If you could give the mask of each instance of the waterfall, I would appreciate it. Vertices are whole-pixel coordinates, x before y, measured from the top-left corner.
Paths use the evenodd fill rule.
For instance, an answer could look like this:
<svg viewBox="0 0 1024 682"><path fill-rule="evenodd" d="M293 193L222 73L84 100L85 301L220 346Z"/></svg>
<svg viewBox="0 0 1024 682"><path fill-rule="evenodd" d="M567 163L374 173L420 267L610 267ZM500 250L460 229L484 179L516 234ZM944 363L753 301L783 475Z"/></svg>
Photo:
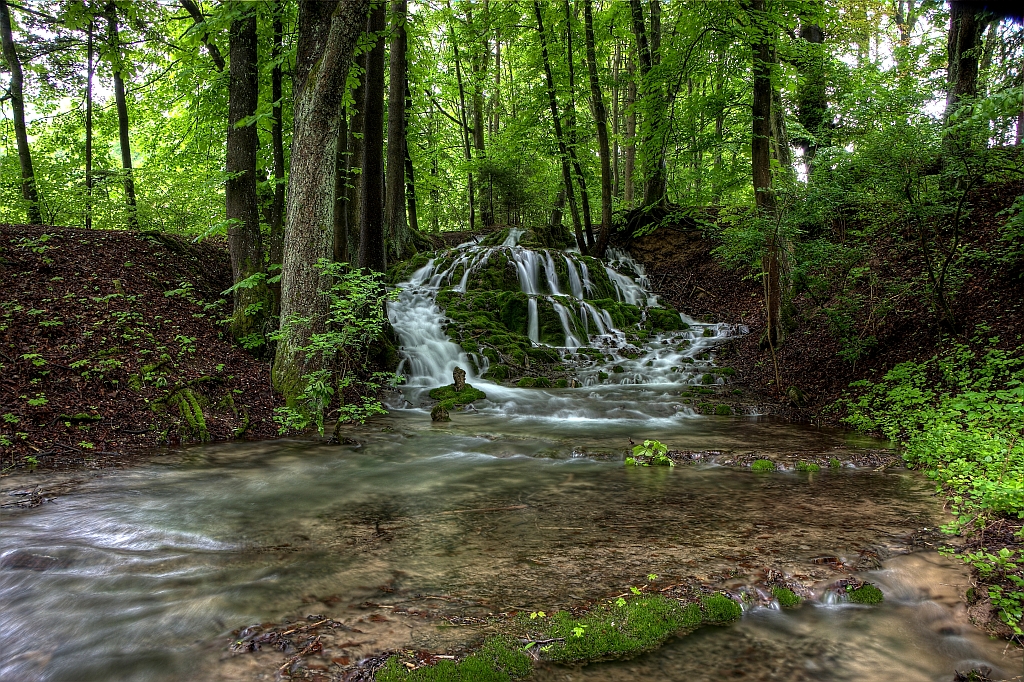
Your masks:
<svg viewBox="0 0 1024 682"><path fill-rule="evenodd" d="M545 252L545 261L544 266L548 288L549 288L552 295L561 295L558 278L552 257L549 252Z"/></svg>
<svg viewBox="0 0 1024 682"><path fill-rule="evenodd" d="M563 256L567 267L571 291L574 297L581 300L584 298L584 287L576 270L574 261L570 259L568 255ZM585 271L586 265L581 263Z"/></svg>
<svg viewBox="0 0 1024 682"><path fill-rule="evenodd" d="M539 326L537 300L535 297L530 297L528 301L528 338L534 343L539 343Z"/></svg>

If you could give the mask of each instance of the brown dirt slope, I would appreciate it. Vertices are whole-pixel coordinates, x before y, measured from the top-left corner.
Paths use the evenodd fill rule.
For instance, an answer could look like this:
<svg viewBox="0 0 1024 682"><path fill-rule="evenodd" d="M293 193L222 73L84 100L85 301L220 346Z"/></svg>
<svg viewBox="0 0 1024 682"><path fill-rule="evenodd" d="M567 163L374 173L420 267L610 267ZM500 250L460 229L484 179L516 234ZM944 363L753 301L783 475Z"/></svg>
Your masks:
<svg viewBox="0 0 1024 682"><path fill-rule="evenodd" d="M269 366L233 345L217 321L227 313L220 292L230 286L230 266L224 246L210 243L196 244L167 235L31 226L0 225L0 404L0 471L34 465L44 469L111 466L127 463L152 446L237 438L265 438L277 434L271 417L276 401L270 387Z"/></svg>
<svg viewBox="0 0 1024 682"><path fill-rule="evenodd" d="M856 333L877 339L855 363L841 357L842 341L829 315L841 307L838 290L814 298L805 291L794 295L789 336L777 353L779 385L770 352L759 347L765 324L760 282L723 267L711 252L717 244L695 228L663 227L646 237L619 241L645 266L655 291L680 310L704 320L738 322L748 325L751 333L721 349L719 361L737 370L737 382L759 393L771 412L800 420L834 421L835 415L821 412L838 399L853 381L878 377L897 363L931 357L942 342L951 340L940 329L925 283L925 267L914 235L901 233L895 223L892 230L874 239L861 261L878 275L873 285L865 280L852 291L864 301L879 301L881 291L887 298L884 305L864 305L853 318ZM1024 329L1024 276L992 256L999 251L999 228L1007 218L1001 214L1024 189L1024 183L1015 182L981 188L972 196L973 209L966 228L962 283L956 288L952 306L963 331L955 340L963 341L974 335L984 322L987 338L999 336L1002 347L1021 346ZM791 386L798 388L806 400L796 406L788 395Z"/></svg>

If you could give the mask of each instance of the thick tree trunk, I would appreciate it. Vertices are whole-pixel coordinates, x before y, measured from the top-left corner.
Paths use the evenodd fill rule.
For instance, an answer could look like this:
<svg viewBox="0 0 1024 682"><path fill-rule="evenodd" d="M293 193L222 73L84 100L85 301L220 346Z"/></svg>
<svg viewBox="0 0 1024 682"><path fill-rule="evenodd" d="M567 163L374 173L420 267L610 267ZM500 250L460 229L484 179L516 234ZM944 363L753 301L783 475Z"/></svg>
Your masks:
<svg viewBox="0 0 1024 682"><path fill-rule="evenodd" d="M575 89L572 14L569 2L565 0L564 5L566 21L566 46L569 82L569 93L567 110L568 118L568 149L576 179L579 185L582 214L588 251L593 249L595 245L588 191L586 184L586 179L576 151L578 140L575 106Z"/></svg>
<svg viewBox="0 0 1024 682"><path fill-rule="evenodd" d="M271 84L273 104L273 120L271 125L272 147L274 166L274 196L271 210L269 243L269 261L273 264L280 264L282 259L284 227L285 181L285 163L283 137L283 69L279 62L283 47L283 24L281 15L282 7L280 0L274 5L273 38L271 57L274 64L271 73Z"/></svg>
<svg viewBox="0 0 1024 682"><path fill-rule="evenodd" d="M388 233L388 253L397 261L405 256L412 242L412 236L408 226L406 211L406 129L407 34L406 30L407 0L391 0L391 35L388 95L387 148L385 219Z"/></svg>
<svg viewBox="0 0 1024 682"><path fill-rule="evenodd" d="M661 85L652 78L651 71L660 58L660 3L656 0L651 0L651 32L649 37L644 20L643 10L640 0L630 0L630 5L633 30L637 43L640 66L640 84L637 99L644 109L641 125L640 157L644 180L644 207L648 209L664 203L666 187L666 171L665 152L662 140L664 133L661 129L664 110L664 96L661 90Z"/></svg>
<svg viewBox="0 0 1024 682"><path fill-rule="evenodd" d="M311 57L296 60L295 82L300 85L295 102L294 127L290 175L287 194L286 227L282 276L281 318L283 335L278 342L273 372L273 385L291 402L305 389L305 375L322 367L322 359L303 351L311 334L323 331L328 307L326 292L331 283L318 267L319 262L331 259L333 246L334 175L341 103L355 45L365 26L369 0L341 0L334 2L303 0L300 4L297 54ZM325 34L323 42L309 45ZM318 68L311 72L308 67L315 62Z"/></svg>
<svg viewBox="0 0 1024 682"><path fill-rule="evenodd" d="M605 105L598 77L592 11L592 0L584 0L585 31L586 49L593 110L597 129L601 167L602 213L602 223L596 249L592 254L598 257L602 257L610 240L612 228L612 177Z"/></svg>
<svg viewBox="0 0 1024 682"><path fill-rule="evenodd" d="M472 156L469 121L469 115L466 103L465 86L463 80L459 46L453 23L450 27L451 40L459 94L461 134L467 166L472 166ZM467 189L469 208L469 228L472 232L475 228L475 198L474 177L471 167L468 171Z"/></svg>
<svg viewBox="0 0 1024 682"><path fill-rule="evenodd" d="M637 121L636 106L636 71L632 59L628 61L629 81L627 85L625 131L626 142L625 147L623 177L623 200L626 208L632 208L634 201L634 176L636 153L636 125Z"/></svg>
<svg viewBox="0 0 1024 682"><path fill-rule="evenodd" d="M363 131L363 165L360 185L361 189L359 267L373 271L384 272L386 268L383 179L384 175L383 146L385 71L385 49L384 38L387 10L385 0L380 0L371 11L368 30L377 35L377 39L368 57L365 84Z"/></svg>
<svg viewBox="0 0 1024 682"><path fill-rule="evenodd" d="M129 122L123 76L123 58L120 48L118 29L117 9L115 3L111 2L105 7L108 25L108 39L111 49L112 71L115 101L118 119L119 141L123 172L123 180L129 227L133 229L139 229L137 213L129 130Z"/></svg>
<svg viewBox="0 0 1024 682"><path fill-rule="evenodd" d="M85 153L86 203L85 212L85 229L92 229L93 189L93 178L92 174L93 160L93 89L94 67L94 20L90 17L87 33L87 73L86 96L86 111L85 130L86 134Z"/></svg>
<svg viewBox="0 0 1024 682"><path fill-rule="evenodd" d="M561 161L564 187L569 202L577 244L581 252L587 253L587 244L583 231L575 195L569 156L558 110L556 94L548 52L546 34L544 29L541 5L539 0L534 0L534 8L537 21L542 51L542 57L553 124Z"/></svg>
<svg viewBox="0 0 1024 682"><path fill-rule="evenodd" d="M14 118L14 124L22 181L22 195L27 205L27 221L31 224L41 224L42 220L25 120L23 88L23 73L20 60L14 41L9 9L6 0L0 0L0 37L4 56L11 74L9 94Z"/></svg>
<svg viewBox="0 0 1024 682"><path fill-rule="evenodd" d="M950 22L947 40L948 65L947 70L947 93L944 120L948 122L949 118L957 108L962 99L974 97L977 93L979 55L977 50L985 23L980 13L976 11L973 3L951 0L950 5Z"/></svg>
<svg viewBox="0 0 1024 682"><path fill-rule="evenodd" d="M262 245L257 190L257 162L258 140L257 128L251 119L257 112L259 84L258 76L257 21L254 8L245 15L232 20L230 32L229 102L226 159L227 182L225 188L228 247L232 266L233 281L237 283L262 270ZM245 314L249 306L266 302L266 291L264 286L235 290L232 330L236 338L261 330L264 314ZM235 9L243 12L246 6L240 3ZM248 118L248 124L242 124Z"/></svg>
<svg viewBox="0 0 1024 682"><path fill-rule="evenodd" d="M200 8L193 0L181 0L181 5L189 14L193 20L195 27L201 30L200 40L206 48L214 64L217 71L223 72L225 68L225 62L216 44L211 41L209 34L205 26L205 17Z"/></svg>

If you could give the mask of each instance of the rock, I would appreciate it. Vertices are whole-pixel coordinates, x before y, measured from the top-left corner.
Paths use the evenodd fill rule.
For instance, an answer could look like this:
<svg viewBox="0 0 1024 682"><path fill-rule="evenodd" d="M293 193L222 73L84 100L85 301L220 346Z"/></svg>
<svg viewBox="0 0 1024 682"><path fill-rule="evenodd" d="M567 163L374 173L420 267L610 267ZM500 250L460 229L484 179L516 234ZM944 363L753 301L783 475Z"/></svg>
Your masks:
<svg viewBox="0 0 1024 682"><path fill-rule="evenodd" d="M439 402L431 411L431 418L433 422L450 422L450 416L447 408L444 402Z"/></svg>
<svg viewBox="0 0 1024 682"><path fill-rule="evenodd" d="M453 370L454 387L456 392L461 392L465 386L466 371L461 368L457 367Z"/></svg>

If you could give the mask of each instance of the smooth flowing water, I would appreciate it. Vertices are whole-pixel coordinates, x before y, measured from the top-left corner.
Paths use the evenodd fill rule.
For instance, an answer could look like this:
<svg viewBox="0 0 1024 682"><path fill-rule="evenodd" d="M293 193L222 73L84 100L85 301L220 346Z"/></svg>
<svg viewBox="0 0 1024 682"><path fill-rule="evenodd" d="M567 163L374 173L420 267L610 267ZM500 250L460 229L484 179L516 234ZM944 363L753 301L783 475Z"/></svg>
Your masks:
<svg viewBox="0 0 1024 682"><path fill-rule="evenodd" d="M515 389L474 381L489 394L475 410L455 414L451 423L434 425L417 402L466 358L440 332L440 315L423 278L391 310L403 340L411 387L391 416L345 431L347 446L302 439L204 446L173 453L136 469L106 473L66 496L33 509L3 512L0 536L0 681L148 681L272 679L285 657L280 652L231 653L232 632L252 624L320 614L346 622L345 634L309 660L322 664L323 679L339 679L342 664L395 647L443 651L483 635L474 618L520 609L554 610L619 594L655 572L661 581L688 581L735 592L753 588L771 568L806 586L814 598L793 611L756 607L730 628L706 628L632 661L591 665L579 670L541 667L538 680L575 680L951 680L954 671L989 665L1000 679L1020 674L1020 655L968 625L959 596L969 576L929 548L943 513L926 480L910 471L844 468L815 474L765 473L706 464L663 468L623 467L630 439L658 438L674 449L826 454L841 458L876 443L849 440L846 434L750 417L700 417L676 402L679 373L640 364L629 382L557 390ZM887 594L883 605L868 608L830 602L828 586L857 569ZM680 353L656 338L645 354Z"/></svg>

